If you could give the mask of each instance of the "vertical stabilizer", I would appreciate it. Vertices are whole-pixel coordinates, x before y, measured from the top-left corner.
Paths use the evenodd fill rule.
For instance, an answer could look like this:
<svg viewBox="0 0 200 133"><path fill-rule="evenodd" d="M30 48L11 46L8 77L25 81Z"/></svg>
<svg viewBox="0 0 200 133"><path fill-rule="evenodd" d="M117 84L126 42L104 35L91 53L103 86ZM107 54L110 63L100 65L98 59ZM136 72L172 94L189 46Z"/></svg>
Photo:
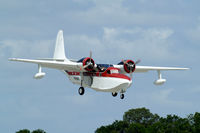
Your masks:
<svg viewBox="0 0 200 133"><path fill-rule="evenodd" d="M55 48L54 54L53 58L56 59L65 59L66 60L67 59L65 55L64 41L63 32L64 31L60 30L57 35L56 43Z"/></svg>

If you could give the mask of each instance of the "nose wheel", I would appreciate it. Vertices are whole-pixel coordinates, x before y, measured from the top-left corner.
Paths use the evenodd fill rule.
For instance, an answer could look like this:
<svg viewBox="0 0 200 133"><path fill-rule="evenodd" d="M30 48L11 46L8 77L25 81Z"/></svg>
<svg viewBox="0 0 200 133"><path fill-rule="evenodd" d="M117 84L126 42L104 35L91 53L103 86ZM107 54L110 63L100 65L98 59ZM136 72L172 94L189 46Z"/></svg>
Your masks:
<svg viewBox="0 0 200 133"><path fill-rule="evenodd" d="M117 96L117 92L112 92L112 96L115 97Z"/></svg>
<svg viewBox="0 0 200 133"><path fill-rule="evenodd" d="M112 96L115 97L116 97L118 93L116 92L112 92ZM124 99L124 94L122 92L120 95L120 99Z"/></svg>
<svg viewBox="0 0 200 133"><path fill-rule="evenodd" d="M79 95L83 95L85 91L84 87L80 87L78 91Z"/></svg>
<svg viewBox="0 0 200 133"><path fill-rule="evenodd" d="M120 96L121 99L124 99L124 95L123 92Z"/></svg>

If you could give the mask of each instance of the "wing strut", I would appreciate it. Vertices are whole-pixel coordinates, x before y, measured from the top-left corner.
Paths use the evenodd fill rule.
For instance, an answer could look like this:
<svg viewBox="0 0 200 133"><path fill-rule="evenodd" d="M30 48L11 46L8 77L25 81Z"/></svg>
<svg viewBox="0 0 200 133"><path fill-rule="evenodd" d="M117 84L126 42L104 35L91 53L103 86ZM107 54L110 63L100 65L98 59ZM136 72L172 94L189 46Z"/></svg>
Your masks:
<svg viewBox="0 0 200 133"><path fill-rule="evenodd" d="M157 70L159 80L160 79L162 79L162 75L160 71L161 70Z"/></svg>

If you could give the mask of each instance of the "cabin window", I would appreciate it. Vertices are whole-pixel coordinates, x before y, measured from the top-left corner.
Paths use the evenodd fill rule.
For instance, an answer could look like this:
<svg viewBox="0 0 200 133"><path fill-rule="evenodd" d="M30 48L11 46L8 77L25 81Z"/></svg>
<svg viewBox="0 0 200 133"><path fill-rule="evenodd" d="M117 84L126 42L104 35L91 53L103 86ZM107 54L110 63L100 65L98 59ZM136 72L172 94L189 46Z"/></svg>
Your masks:
<svg viewBox="0 0 200 133"><path fill-rule="evenodd" d="M120 72L117 70L111 70L111 74L115 73L115 74Z"/></svg>

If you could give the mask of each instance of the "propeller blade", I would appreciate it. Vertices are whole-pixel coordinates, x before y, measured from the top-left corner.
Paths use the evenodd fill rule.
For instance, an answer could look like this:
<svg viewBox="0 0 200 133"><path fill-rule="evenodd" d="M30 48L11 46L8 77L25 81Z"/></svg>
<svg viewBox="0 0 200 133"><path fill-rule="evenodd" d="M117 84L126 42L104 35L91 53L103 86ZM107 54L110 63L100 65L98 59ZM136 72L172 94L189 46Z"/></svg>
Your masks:
<svg viewBox="0 0 200 133"><path fill-rule="evenodd" d="M84 70L86 68L91 64L86 64L88 65L83 66Z"/></svg>
<svg viewBox="0 0 200 133"><path fill-rule="evenodd" d="M139 60L138 60L134 63L137 64L141 62L140 58Z"/></svg>
<svg viewBox="0 0 200 133"><path fill-rule="evenodd" d="M132 80L133 73L130 73L130 77Z"/></svg>
<svg viewBox="0 0 200 133"><path fill-rule="evenodd" d="M92 51L90 51L90 58L92 58Z"/></svg>
<svg viewBox="0 0 200 133"><path fill-rule="evenodd" d="M90 62L91 64L92 55L92 51L90 51Z"/></svg>

